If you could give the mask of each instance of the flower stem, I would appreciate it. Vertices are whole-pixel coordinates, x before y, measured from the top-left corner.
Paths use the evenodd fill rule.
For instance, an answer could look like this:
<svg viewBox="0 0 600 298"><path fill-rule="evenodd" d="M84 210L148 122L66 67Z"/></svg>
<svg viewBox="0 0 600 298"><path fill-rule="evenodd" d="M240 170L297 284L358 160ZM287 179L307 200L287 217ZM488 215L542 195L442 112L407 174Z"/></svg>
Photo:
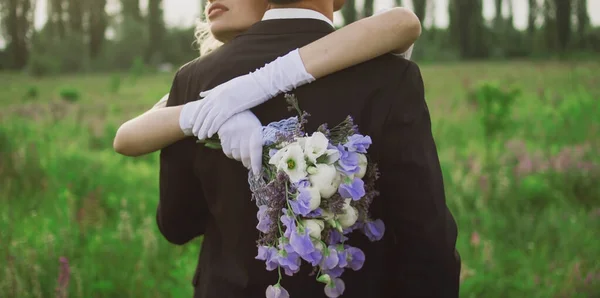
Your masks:
<svg viewBox="0 0 600 298"><path fill-rule="evenodd" d="M289 203L289 193L290 195L288 184L286 181L285 185L286 189L286 193L285 197L286 199L286 203L288 210L292 210L292 209ZM293 216L295 222L298 227L303 227L299 220L297 218L295 213L291 212Z"/></svg>
<svg viewBox="0 0 600 298"><path fill-rule="evenodd" d="M281 268L282 267L278 266L278 279L277 284L279 285L282 279Z"/></svg>

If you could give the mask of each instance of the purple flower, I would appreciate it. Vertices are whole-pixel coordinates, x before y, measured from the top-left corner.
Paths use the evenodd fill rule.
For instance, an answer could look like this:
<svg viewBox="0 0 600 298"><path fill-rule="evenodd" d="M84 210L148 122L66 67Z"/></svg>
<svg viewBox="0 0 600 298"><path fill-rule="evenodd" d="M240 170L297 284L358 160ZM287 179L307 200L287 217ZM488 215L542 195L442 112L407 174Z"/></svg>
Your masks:
<svg viewBox="0 0 600 298"><path fill-rule="evenodd" d="M334 278L331 279L331 281L325 287L324 291L327 297L334 298L336 298L342 295L345 289L345 285L343 281L339 278Z"/></svg>
<svg viewBox="0 0 600 298"><path fill-rule="evenodd" d="M344 236L337 231L332 229L329 234L328 240L328 244L332 245L340 243L348 239L348 238Z"/></svg>
<svg viewBox="0 0 600 298"><path fill-rule="evenodd" d="M266 298L289 298L290 296L288 292L282 287L278 284L274 285L270 285L266 290Z"/></svg>
<svg viewBox="0 0 600 298"><path fill-rule="evenodd" d="M284 250L289 253L294 252L294 250L289 243L289 239L288 239L284 237L280 237L278 246L280 250L281 249Z"/></svg>
<svg viewBox="0 0 600 298"><path fill-rule="evenodd" d="M347 141L344 145L350 152L367 153L367 150L372 143L372 139L368 136L364 136L359 134L354 134L348 138L348 143Z"/></svg>
<svg viewBox="0 0 600 298"><path fill-rule="evenodd" d="M277 255L277 261L282 269L283 268L286 275L291 276L299 271L301 263L300 257L297 253L293 252L287 252L284 250L280 250Z"/></svg>
<svg viewBox="0 0 600 298"><path fill-rule="evenodd" d="M355 272L361 269L364 264L365 260L365 256L364 252L360 249L355 247L347 246L346 246L345 250L347 253L346 255L348 263L348 267L352 268Z"/></svg>
<svg viewBox="0 0 600 298"><path fill-rule="evenodd" d="M302 179L298 181L294 183L293 182L293 186L297 189L306 188L311 186L309 180L307 179Z"/></svg>
<svg viewBox="0 0 600 298"><path fill-rule="evenodd" d="M271 222L271 221L268 215L268 210L269 208L265 205L261 205L263 206L260 206L258 211L257 214L258 224L256 228L263 233L268 233L270 228Z"/></svg>
<svg viewBox="0 0 600 298"><path fill-rule="evenodd" d="M337 249L338 253L338 260L339 258L338 266L336 267L342 268L346 267L348 264L348 259L350 258L350 254L349 253L346 249L342 247Z"/></svg>
<svg viewBox="0 0 600 298"><path fill-rule="evenodd" d="M362 230L365 235L372 241L376 241L380 240L383 236L385 232L385 226L382 220L378 219L374 221L369 221L365 223L362 227Z"/></svg>
<svg viewBox="0 0 600 298"><path fill-rule="evenodd" d="M278 250L276 247L260 246L258 248L258 254L256 257L256 259L265 261L267 271L273 271L279 267L283 268L286 274L290 276L299 271L301 262L300 257L297 253L293 252L287 252L284 250Z"/></svg>
<svg viewBox="0 0 600 298"><path fill-rule="evenodd" d="M272 271L276 269L279 265L277 258L278 251L276 248L268 246L259 246L258 249L258 254L256 257L257 260L261 260L266 262L266 268L268 271Z"/></svg>
<svg viewBox="0 0 600 298"><path fill-rule="evenodd" d="M340 171L349 176L356 173L360 170L359 163L359 157L356 152L352 152L346 151L342 145L338 145L336 148L338 149L340 157L336 164L336 168Z"/></svg>
<svg viewBox="0 0 600 298"><path fill-rule="evenodd" d="M321 251L317 249L315 249L315 250L307 255L302 257L302 258L313 266L316 266L322 261L323 255Z"/></svg>
<svg viewBox="0 0 600 298"><path fill-rule="evenodd" d="M303 257L307 256L315 250L315 247L310 238L308 231L299 227L298 227L292 231L290 238L290 244L296 253Z"/></svg>
<svg viewBox="0 0 600 298"><path fill-rule="evenodd" d="M343 235L346 235L354 231L354 230L361 229L363 225L363 223L357 221L356 223L349 227L343 229Z"/></svg>
<svg viewBox="0 0 600 298"><path fill-rule="evenodd" d="M292 231L296 230L296 225L294 219L287 214L287 209L283 208L282 210L283 214L280 218L281 221L286 228L286 229L284 233L284 237L289 238L291 237Z"/></svg>
<svg viewBox="0 0 600 298"><path fill-rule="evenodd" d="M345 269L341 266L337 266L329 270L324 270L323 272L331 277L340 277L343 273Z"/></svg>
<svg viewBox="0 0 600 298"><path fill-rule="evenodd" d="M345 183L341 184L338 191L342 198L350 198L355 201L359 200L364 196L366 192L365 193L364 183L362 179L358 178L354 178L351 182L350 184Z"/></svg>
<svg viewBox="0 0 600 298"><path fill-rule="evenodd" d="M291 207L293 212L298 215L306 216L307 215L311 212L310 205L311 199L311 195L309 191L305 188L299 188L299 192L295 200L290 200L289 203Z"/></svg>
<svg viewBox="0 0 600 298"><path fill-rule="evenodd" d="M324 251L323 258L321 261L320 265L321 269L325 270L329 270L335 268L338 264L339 260L338 255L338 253L335 248L336 247L330 246Z"/></svg>
<svg viewBox="0 0 600 298"><path fill-rule="evenodd" d="M306 215L305 217L310 218L321 217L323 213L322 214L323 210L321 208L317 208Z"/></svg>

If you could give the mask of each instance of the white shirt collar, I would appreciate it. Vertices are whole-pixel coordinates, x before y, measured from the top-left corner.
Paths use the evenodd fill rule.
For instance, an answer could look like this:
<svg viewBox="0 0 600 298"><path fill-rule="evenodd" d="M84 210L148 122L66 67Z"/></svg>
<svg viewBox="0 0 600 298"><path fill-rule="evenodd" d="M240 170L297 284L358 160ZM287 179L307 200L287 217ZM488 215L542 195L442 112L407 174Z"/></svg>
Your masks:
<svg viewBox="0 0 600 298"><path fill-rule="evenodd" d="M316 19L324 21L334 27L334 25L332 21L324 15L319 12L312 10L308 9L292 8L280 8L276 9L268 9L261 20L282 19Z"/></svg>

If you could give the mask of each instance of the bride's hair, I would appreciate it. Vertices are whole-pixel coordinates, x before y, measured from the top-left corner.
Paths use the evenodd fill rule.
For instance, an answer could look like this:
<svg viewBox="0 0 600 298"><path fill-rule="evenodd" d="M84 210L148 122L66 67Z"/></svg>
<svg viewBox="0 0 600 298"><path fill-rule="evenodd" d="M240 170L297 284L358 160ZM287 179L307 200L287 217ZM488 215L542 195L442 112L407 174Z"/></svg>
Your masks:
<svg viewBox="0 0 600 298"><path fill-rule="evenodd" d="M210 27L209 24L200 18L197 22L194 34L196 39L195 42L199 48L200 54L201 56L207 54L221 46L223 43L217 40L210 31Z"/></svg>

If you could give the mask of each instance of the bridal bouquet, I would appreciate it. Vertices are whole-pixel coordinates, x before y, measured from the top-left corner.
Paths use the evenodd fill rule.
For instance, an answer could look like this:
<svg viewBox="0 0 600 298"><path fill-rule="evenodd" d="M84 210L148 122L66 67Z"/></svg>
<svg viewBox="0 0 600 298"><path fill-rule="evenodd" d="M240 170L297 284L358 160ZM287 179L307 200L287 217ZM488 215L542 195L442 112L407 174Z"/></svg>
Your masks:
<svg viewBox="0 0 600 298"><path fill-rule="evenodd" d="M279 270L279 281L266 289L266 297L289 297L289 293L281 286L282 272L290 277L299 271L302 262L307 262L314 267L313 273L317 282L325 283L324 292L329 297L337 297L343 294L345 287L340 275L346 270L360 270L365 260L365 254L358 248L345 244L351 231L360 230L372 241L381 240L385 228L382 220L374 220L369 217L369 206L378 193L375 189L375 181L379 178L376 164L368 163L367 150L371 144L371 137L360 135L350 116L330 130L325 123L315 132L309 135L303 130L308 114L300 110L297 99L292 95L285 95L290 107L300 115L267 125L263 130L265 152L263 174L259 176L249 175L250 187L258 207L257 217L258 221L257 229L261 232L258 242L258 254L256 258L265 262L267 271Z"/></svg>
<svg viewBox="0 0 600 298"><path fill-rule="evenodd" d="M249 181L252 197L258 207L257 217L260 234L256 259L264 261L268 271L278 270L279 278L277 282L266 289L266 298L286 298L291 295L281 286L282 274L292 276L299 272L303 261L312 265L316 281L325 284L324 291L328 297L340 297L346 288L341 276L345 270L361 270L366 255L358 248L345 244L351 231L359 230L372 241L379 241L383 236L385 225L380 219L372 220L368 212L372 200L379 194L375 187L375 182L378 178L377 165L368 162L367 150L371 144L371 137L358 134L358 129L350 115L341 123L330 129L325 123L309 136L303 129L309 115L300 109L296 98L292 95L285 95L291 110L297 110L298 116L271 123L263 128L264 150L262 175L255 176L250 170ZM214 141L205 142L207 147L218 148L219 143Z"/></svg>

